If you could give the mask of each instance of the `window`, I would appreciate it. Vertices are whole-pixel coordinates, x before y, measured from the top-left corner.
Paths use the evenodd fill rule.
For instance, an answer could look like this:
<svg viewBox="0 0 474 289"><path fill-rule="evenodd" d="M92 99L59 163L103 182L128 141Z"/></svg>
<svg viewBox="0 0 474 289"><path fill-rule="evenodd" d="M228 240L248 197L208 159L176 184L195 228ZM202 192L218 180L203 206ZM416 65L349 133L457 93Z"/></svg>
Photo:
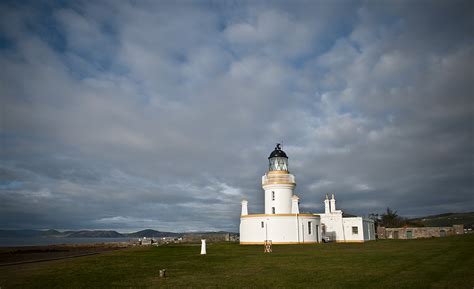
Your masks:
<svg viewBox="0 0 474 289"><path fill-rule="evenodd" d="M308 234L311 235L312 222L308 221Z"/></svg>
<svg viewBox="0 0 474 289"><path fill-rule="evenodd" d="M276 200L275 199L275 193L276 192L272 191L272 201Z"/></svg>
<svg viewBox="0 0 474 289"><path fill-rule="evenodd" d="M261 228L264 228L264 222L262 220L261 224Z"/></svg>
<svg viewBox="0 0 474 289"><path fill-rule="evenodd" d="M288 162L287 164L288 159L287 158L279 157L274 157L269 160L269 170L272 171L288 171Z"/></svg>
<svg viewBox="0 0 474 289"><path fill-rule="evenodd" d="M272 214L275 214L275 207L272 207Z"/></svg>
<svg viewBox="0 0 474 289"><path fill-rule="evenodd" d="M358 234L358 227L357 226L353 226L352 229L352 233L354 234Z"/></svg>

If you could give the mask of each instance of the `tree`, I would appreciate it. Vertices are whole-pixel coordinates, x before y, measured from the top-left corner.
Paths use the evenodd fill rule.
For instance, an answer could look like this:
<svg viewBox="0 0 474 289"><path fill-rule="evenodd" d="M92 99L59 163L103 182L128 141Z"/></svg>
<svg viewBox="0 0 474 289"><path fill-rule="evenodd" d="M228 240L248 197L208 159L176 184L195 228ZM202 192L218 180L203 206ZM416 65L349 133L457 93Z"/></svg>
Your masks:
<svg viewBox="0 0 474 289"><path fill-rule="evenodd" d="M392 210L388 207L387 206L386 212L381 215L380 224L381 226L386 227L390 227L394 228L403 226L405 223L404 219L399 216L398 217L397 211Z"/></svg>
<svg viewBox="0 0 474 289"><path fill-rule="evenodd" d="M374 221L374 226L376 231L378 229L376 228L380 225L381 221L380 216L378 213L370 213L368 216L368 218Z"/></svg>

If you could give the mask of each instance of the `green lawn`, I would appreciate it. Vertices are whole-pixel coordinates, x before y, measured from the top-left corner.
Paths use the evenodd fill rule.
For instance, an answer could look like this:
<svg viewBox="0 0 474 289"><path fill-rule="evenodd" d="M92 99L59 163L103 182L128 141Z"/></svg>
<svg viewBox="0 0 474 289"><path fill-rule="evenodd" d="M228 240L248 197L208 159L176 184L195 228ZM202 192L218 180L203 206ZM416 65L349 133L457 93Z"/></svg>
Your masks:
<svg viewBox="0 0 474 289"><path fill-rule="evenodd" d="M241 246L237 244L208 244L207 256L200 256L200 247L182 245L128 249L91 256L38 263L0 267L0 289L19 288L201 288L382 288L474 288L474 235L469 235L419 240L386 240L357 244L279 245L273 247L273 253L263 254L263 246ZM159 271L166 267L168 278L159 278Z"/></svg>

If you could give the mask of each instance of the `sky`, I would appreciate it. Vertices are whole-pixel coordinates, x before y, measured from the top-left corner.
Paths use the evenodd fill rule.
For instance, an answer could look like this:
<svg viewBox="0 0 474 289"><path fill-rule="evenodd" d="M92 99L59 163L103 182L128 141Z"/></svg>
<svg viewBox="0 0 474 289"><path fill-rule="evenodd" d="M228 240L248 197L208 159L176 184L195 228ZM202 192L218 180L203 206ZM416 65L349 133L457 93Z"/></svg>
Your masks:
<svg viewBox="0 0 474 289"><path fill-rule="evenodd" d="M290 172L295 175L301 212L322 212L325 193L335 193L338 207L350 214L366 216L370 213L381 213L388 207L407 217L453 212L474 211L474 156L473 133L474 120L473 1L182 1L111 1L2 1L0 5L0 79L1 122L0 179L0 229L111 229L125 232L148 228L173 232L226 230L238 232L241 199L249 200L249 213L263 213L263 194L260 177L268 170L268 156L278 142L289 157Z"/></svg>

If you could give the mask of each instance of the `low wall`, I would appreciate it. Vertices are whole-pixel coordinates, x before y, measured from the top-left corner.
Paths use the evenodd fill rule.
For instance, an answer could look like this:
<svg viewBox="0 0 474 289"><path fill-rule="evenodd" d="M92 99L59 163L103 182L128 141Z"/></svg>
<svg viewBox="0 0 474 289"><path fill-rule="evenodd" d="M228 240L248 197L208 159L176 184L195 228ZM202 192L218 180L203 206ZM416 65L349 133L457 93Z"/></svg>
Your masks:
<svg viewBox="0 0 474 289"><path fill-rule="evenodd" d="M378 239L414 239L421 238L442 237L454 235L459 234L463 234L463 225L454 225L451 227L414 227L392 228L378 227L377 229Z"/></svg>

